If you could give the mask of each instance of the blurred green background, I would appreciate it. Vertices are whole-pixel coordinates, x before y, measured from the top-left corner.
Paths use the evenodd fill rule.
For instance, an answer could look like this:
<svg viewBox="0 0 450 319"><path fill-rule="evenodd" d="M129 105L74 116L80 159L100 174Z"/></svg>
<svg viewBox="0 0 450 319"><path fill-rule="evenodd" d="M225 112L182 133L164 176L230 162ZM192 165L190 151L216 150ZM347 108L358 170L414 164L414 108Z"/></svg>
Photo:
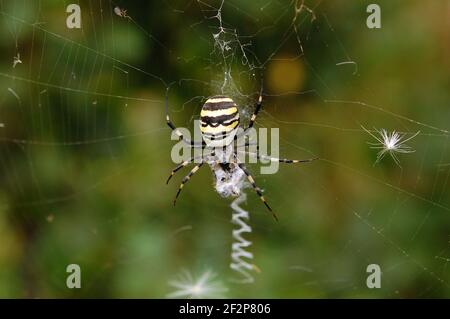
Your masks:
<svg viewBox="0 0 450 319"><path fill-rule="evenodd" d="M174 289L167 283L185 268L195 277L211 269L228 289L225 297L305 298L324 297L329 298L382 297L393 298L450 297L450 200L448 183L450 174L449 126L450 112L450 1L377 1L381 8L382 29L373 30L366 28L366 7L372 1L308 1L304 3L315 12L315 19L305 10L296 13L295 1L225 1L218 20L219 1L81 1L82 29L67 29L66 24L68 1L26 1L0 0L0 271L0 297L124 297L163 298ZM254 244L249 248L259 269L254 284L244 285L228 281L239 275L229 270L232 231L230 202L215 194L210 169L205 167L185 186L175 208L171 204L181 178L189 171L179 172L168 187L164 182L172 168L170 130L165 125L164 100L167 85L175 81L170 90L170 111L177 125L191 128L206 97L220 93L226 70L234 81L226 83L226 92L241 103L243 116L250 114L263 78L264 82L264 109L257 121L257 127L280 127L282 158L307 158L317 154L322 160L303 166L282 166L276 175L261 175L257 164L249 167L281 221L276 224L250 189L245 209L250 210L253 232L245 236ZM376 152L365 143L374 141L361 127L421 133L409 143L417 152L401 156L401 169L388 156L375 166ZM374 262L383 269L381 289L366 288L366 267ZM77 263L82 269L82 289L66 288L66 266ZM114 7L126 9L127 18L114 14ZM220 22L225 29L216 43L213 36L219 32ZM229 49L216 46L227 42ZM14 56L21 60L13 66Z"/></svg>

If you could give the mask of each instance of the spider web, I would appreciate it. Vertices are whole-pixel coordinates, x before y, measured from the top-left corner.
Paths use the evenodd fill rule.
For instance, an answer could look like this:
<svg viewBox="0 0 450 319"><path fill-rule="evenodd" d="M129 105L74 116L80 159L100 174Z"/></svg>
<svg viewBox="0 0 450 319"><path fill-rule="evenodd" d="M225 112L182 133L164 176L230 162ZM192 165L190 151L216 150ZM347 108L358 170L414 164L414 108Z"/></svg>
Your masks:
<svg viewBox="0 0 450 319"><path fill-rule="evenodd" d="M228 285L230 297L448 297L450 252L448 227L450 158L445 104L449 97L435 73L445 76L431 48L444 35L445 23L425 19L410 25L413 30L405 30L403 21L427 11L427 16L441 16L444 4L413 2L405 9L380 0L386 23L379 32L365 27L365 6L341 1L170 1L135 5L109 1L81 1L82 29L68 30L65 23L67 2L1 1L0 6L1 39L0 94L0 171L0 227L3 246L0 250L0 293L5 296L66 296L161 297L167 295L167 283L182 267L200 271L211 268L226 280L231 239L229 202L218 198L211 184L211 173L203 169L187 184L175 208L171 206L176 186L163 187L172 166L170 132L165 123L164 98L169 87L170 112L177 126L191 128L206 97L217 94L232 96L240 106L243 117L248 119L262 86L264 107L257 120L257 127L280 127L280 155L287 158L320 157L321 161L302 166L281 165L277 175L260 175L258 165L249 166L257 182L280 217L280 223L273 222L256 196L248 195L254 259L261 271L253 285ZM367 146L370 137L360 125L419 135L408 143L417 151L400 157L401 169L387 158L374 167L376 156ZM67 264L78 263L83 270L83 290L73 292L65 286ZM381 289L366 288L366 266L379 263L383 272ZM432 33L431 41L416 46L414 38L405 37L400 47L393 46L393 38ZM403 85L399 79L404 79L414 64L414 78ZM125 16L116 15L115 7L127 10ZM415 58L428 63L418 67Z"/></svg>

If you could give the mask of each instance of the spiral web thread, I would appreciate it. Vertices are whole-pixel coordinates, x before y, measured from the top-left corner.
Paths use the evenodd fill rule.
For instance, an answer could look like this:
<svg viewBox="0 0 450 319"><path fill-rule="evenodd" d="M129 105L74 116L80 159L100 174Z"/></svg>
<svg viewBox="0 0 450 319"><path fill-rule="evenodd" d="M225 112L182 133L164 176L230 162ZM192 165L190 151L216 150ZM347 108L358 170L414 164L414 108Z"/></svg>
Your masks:
<svg viewBox="0 0 450 319"><path fill-rule="evenodd" d="M254 271L258 271L258 268L253 264L249 262L253 259L253 254L247 250L253 244L244 238L243 237L243 233L251 233L252 229L248 224L249 213L239 206L246 201L247 196L243 191L240 196L233 201L230 206L233 211L231 222L239 227L232 231L232 235L234 242L232 243L230 268L240 274L241 279L232 279L232 281L240 283L254 283L254 278L251 272Z"/></svg>

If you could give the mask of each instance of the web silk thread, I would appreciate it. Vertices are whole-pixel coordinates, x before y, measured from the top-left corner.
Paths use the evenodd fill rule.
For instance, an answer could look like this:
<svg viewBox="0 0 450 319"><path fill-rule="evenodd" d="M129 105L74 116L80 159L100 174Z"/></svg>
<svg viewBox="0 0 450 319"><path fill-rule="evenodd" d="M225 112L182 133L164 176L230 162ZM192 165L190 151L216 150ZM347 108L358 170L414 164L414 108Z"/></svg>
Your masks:
<svg viewBox="0 0 450 319"><path fill-rule="evenodd" d="M249 217L249 213L239 206L247 199L246 194L242 192L240 196L233 201L230 206L233 211L231 222L239 227L232 231L232 235L234 242L232 243L230 268L240 274L241 279L233 279L233 281L241 283L254 283L254 278L251 272L257 269L255 265L249 262L253 259L253 254L247 250L251 246L252 242L247 240L243 237L243 233L252 233L252 228L248 225Z"/></svg>

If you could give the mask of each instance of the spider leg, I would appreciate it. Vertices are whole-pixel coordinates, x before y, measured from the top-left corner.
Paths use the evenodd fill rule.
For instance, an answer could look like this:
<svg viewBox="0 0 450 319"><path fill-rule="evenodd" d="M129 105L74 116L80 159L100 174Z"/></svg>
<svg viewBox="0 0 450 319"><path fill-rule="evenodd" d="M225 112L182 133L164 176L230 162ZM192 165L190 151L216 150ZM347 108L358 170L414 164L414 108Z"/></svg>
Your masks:
<svg viewBox="0 0 450 319"><path fill-rule="evenodd" d="M166 119L167 125L172 129L170 130L175 131L180 140L183 140L184 142L192 147L203 147L207 144L203 141L201 143L197 143L186 138L183 135L177 128L171 120L169 114L169 104L168 100L169 86L166 91Z"/></svg>
<svg viewBox="0 0 450 319"><path fill-rule="evenodd" d="M199 169L204 163L203 160L202 162L196 165L189 173L189 174L184 177L180 185L177 193L173 202L173 203L175 207L176 201L180 193L184 186L190 179Z"/></svg>
<svg viewBox="0 0 450 319"><path fill-rule="evenodd" d="M196 157L192 157L187 160L183 162L177 166L171 171L171 175L168 178L166 182L166 184L168 184L170 180L175 174L177 171L191 163L198 159L203 158L203 156L200 156Z"/></svg>
<svg viewBox="0 0 450 319"><path fill-rule="evenodd" d="M278 217L277 216L273 211L266 201L263 195L261 190L256 184L251 174L247 169L244 164L241 163L237 165L240 167L247 177L248 181L249 181L261 200L271 213L275 220L278 221Z"/></svg>
<svg viewBox="0 0 450 319"><path fill-rule="evenodd" d="M255 109L251 117L247 128L244 129L240 134L236 134L234 138L234 140L236 140L240 137L244 135L250 128L252 128L256 120L258 114L262 107L262 90L263 88L261 86L259 97L256 104Z"/></svg>
<svg viewBox="0 0 450 319"><path fill-rule="evenodd" d="M287 163L291 164L312 162L313 161L321 159L318 157L311 158L307 159L299 160L291 159L287 159L275 158L263 155L260 154L258 149L258 153L249 152L247 151L242 151L244 152L257 157L257 159L266 159L274 162L278 162Z"/></svg>
<svg viewBox="0 0 450 319"><path fill-rule="evenodd" d="M262 107L262 89L261 87L261 91L258 99L256 104L254 112L251 117L247 129L246 127L245 131L252 127L253 127L254 124L256 119L259 112Z"/></svg>
<svg viewBox="0 0 450 319"><path fill-rule="evenodd" d="M204 159L204 157L208 155L213 156L214 156L214 151L212 151L208 154L204 154L200 156L194 157L192 157L187 160L183 162L177 166L171 171L171 175L168 178L166 182L167 185L171 179L175 174L177 171L198 159Z"/></svg>
<svg viewBox="0 0 450 319"><path fill-rule="evenodd" d="M284 163L290 163L294 164L299 163L305 163L314 161L319 159L318 157L306 159L300 160L290 159L286 159L274 158L258 154L257 153L257 158L260 159L268 159L271 161L276 161Z"/></svg>

